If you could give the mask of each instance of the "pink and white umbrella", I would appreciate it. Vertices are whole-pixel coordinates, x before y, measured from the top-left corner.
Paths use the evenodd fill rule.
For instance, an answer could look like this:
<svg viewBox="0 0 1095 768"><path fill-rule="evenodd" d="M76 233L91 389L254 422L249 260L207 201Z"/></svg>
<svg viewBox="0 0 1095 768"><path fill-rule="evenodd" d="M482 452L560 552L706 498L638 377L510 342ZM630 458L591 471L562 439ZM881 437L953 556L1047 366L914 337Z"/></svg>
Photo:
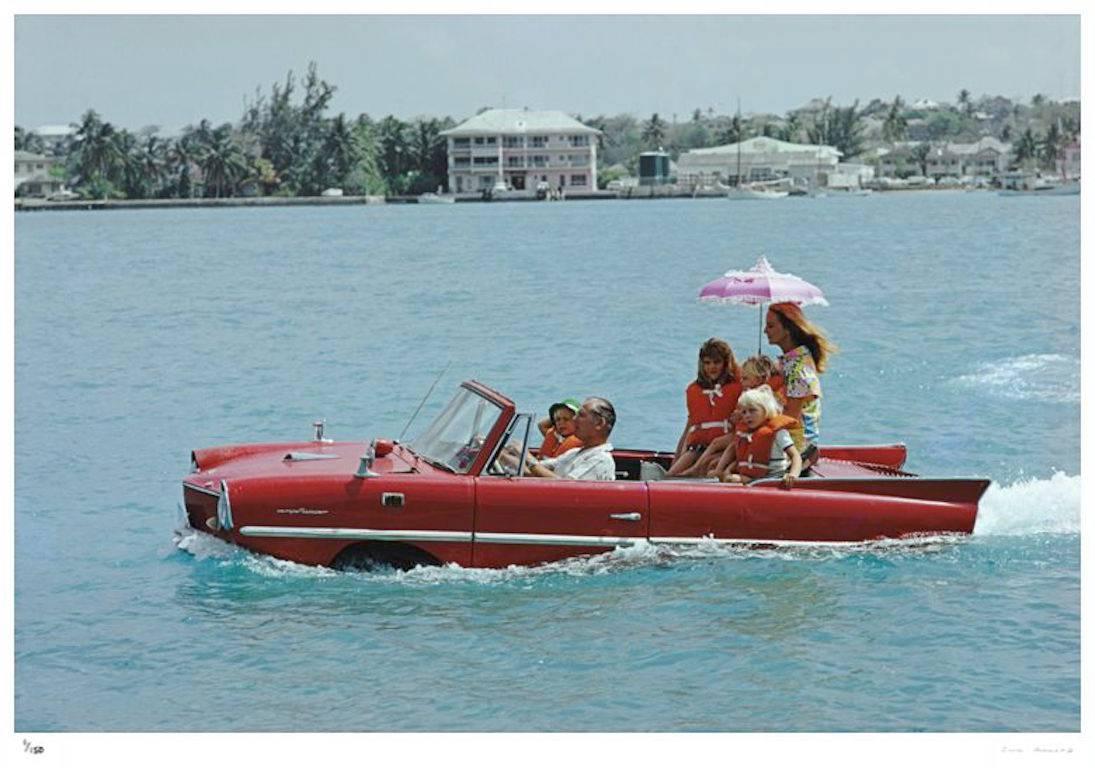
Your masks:
<svg viewBox="0 0 1095 768"><path fill-rule="evenodd" d="M761 333L763 329L764 305L772 303L790 302L800 305L818 304L827 306L828 302L818 287L792 274L776 272L765 257L761 256L751 269L743 271L729 271L723 276L704 285L698 295L701 301L745 305L756 305L760 307L760 327L758 331L758 352L761 347Z"/></svg>

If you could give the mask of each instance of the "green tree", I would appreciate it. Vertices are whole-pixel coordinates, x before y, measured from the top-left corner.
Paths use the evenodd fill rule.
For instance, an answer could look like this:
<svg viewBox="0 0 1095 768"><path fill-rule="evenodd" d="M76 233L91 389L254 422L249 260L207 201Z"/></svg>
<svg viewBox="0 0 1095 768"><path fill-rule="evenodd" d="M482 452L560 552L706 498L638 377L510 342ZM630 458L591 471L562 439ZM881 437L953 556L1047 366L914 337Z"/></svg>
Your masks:
<svg viewBox="0 0 1095 768"><path fill-rule="evenodd" d="M970 97L970 92L966 89L962 88L959 93L957 99L958 104L964 115L972 115L973 109L973 104Z"/></svg>
<svg viewBox="0 0 1095 768"><path fill-rule="evenodd" d="M1056 168L1057 162L1061 155L1065 142L1060 130L1056 124L1051 124L1044 138L1041 143L1041 158L1046 168Z"/></svg>
<svg viewBox="0 0 1095 768"><path fill-rule="evenodd" d="M126 198L133 199L143 199L150 196L146 189L144 171L137 137L128 131L123 129L114 134L113 139L116 147L117 159L114 168L114 176L111 180L119 187Z"/></svg>
<svg viewBox="0 0 1095 768"><path fill-rule="evenodd" d="M24 151L37 154L41 154L45 152L45 144L39 135L32 131L27 131L19 126L15 126L15 144L14 149L17 151Z"/></svg>
<svg viewBox="0 0 1095 768"><path fill-rule="evenodd" d="M728 125L716 135L716 141L718 145L729 144L733 144L745 141L749 136L747 128L739 115L735 115L730 120Z"/></svg>
<svg viewBox="0 0 1095 768"><path fill-rule="evenodd" d="M783 126L778 135L781 140L789 142L797 142L799 139L799 134L802 128L798 113L793 111L787 113Z"/></svg>
<svg viewBox="0 0 1095 768"><path fill-rule="evenodd" d="M390 191L395 194L403 194L409 185L406 175L413 167L412 153L409 151L407 138L408 126L393 115L388 115L380 121L377 127L378 159L378 166Z"/></svg>
<svg viewBox="0 0 1095 768"><path fill-rule="evenodd" d="M921 175L927 176L927 162L931 149L931 145L925 142L915 145L912 149L911 154L912 158L916 163L920 170Z"/></svg>
<svg viewBox="0 0 1095 768"><path fill-rule="evenodd" d="M90 183L92 179L110 182L116 171L121 160L118 144L115 139L115 131L112 125L103 121L94 110L88 110L83 116L79 124L74 124L75 132L75 139L70 157L75 174L79 176L82 181ZM112 186L99 183L95 186L96 190L113 192Z"/></svg>
<svg viewBox="0 0 1095 768"><path fill-rule="evenodd" d="M247 106L240 127L242 133L256 136L259 147L259 156L271 161L280 188L288 194L315 193L321 190L326 180L327 164L317 157L323 150L328 131L323 115L336 89L319 77L316 64L313 60L309 65L303 84L301 104L295 104L296 80L292 71L287 74L284 84L273 83L269 99L257 92L254 101Z"/></svg>
<svg viewBox="0 0 1095 768"><path fill-rule="evenodd" d="M187 199L193 196L193 185L192 181L193 171L197 164L198 156L198 150L192 137L185 134L173 142L167 152L166 163L166 168L171 196Z"/></svg>
<svg viewBox="0 0 1095 768"><path fill-rule="evenodd" d="M896 95L888 110L882 128L882 136L885 141L894 142L900 141L905 138L907 129L907 121L903 115L904 103L900 95Z"/></svg>
<svg viewBox="0 0 1095 768"><path fill-rule="evenodd" d="M239 145L233 137L231 124L226 123L216 129L211 131L207 140L199 146L198 164L202 171L205 184L205 195L217 198L234 195L237 184L247 176L250 166Z"/></svg>
<svg viewBox="0 0 1095 768"><path fill-rule="evenodd" d="M347 188L354 194L386 194L388 189L378 163L378 145L375 125L367 114L360 114L353 123L353 138L358 159L347 180Z"/></svg>
<svg viewBox="0 0 1095 768"><path fill-rule="evenodd" d="M641 137L645 146L650 149L657 149L664 144L666 133L666 123L659 117L658 113L653 113L650 119L643 125Z"/></svg>
<svg viewBox="0 0 1095 768"><path fill-rule="evenodd" d="M1015 147L1015 159L1018 164L1025 165L1036 159L1038 151L1038 142L1030 128L1027 128L1021 135Z"/></svg>
<svg viewBox="0 0 1095 768"><path fill-rule="evenodd" d="M443 129L443 123L435 119L418 119L410 126L410 147L413 169L418 172L417 180L410 191L417 194L433 190L439 186L443 187L447 186L447 141L439 134Z"/></svg>

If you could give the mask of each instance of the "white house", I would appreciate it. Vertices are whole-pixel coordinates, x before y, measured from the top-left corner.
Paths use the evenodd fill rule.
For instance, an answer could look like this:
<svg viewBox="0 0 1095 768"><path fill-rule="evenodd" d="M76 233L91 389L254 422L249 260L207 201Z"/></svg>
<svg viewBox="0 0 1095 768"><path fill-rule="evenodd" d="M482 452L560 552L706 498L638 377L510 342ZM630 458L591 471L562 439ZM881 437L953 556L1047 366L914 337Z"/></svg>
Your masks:
<svg viewBox="0 0 1095 768"><path fill-rule="evenodd" d="M19 150L15 150L14 155L14 188L17 196L26 197L45 197L61 190L64 186L63 179L54 178L50 172L52 167L59 162L56 158Z"/></svg>
<svg viewBox="0 0 1095 768"><path fill-rule="evenodd" d="M597 136L602 132L583 124L559 110L489 109L442 133L448 139L448 167L449 189L455 193L479 193L502 184L512 190L534 192L539 184L569 192L589 192L596 189L597 171Z"/></svg>
<svg viewBox="0 0 1095 768"><path fill-rule="evenodd" d="M743 183L784 178L805 180L814 186L824 185L829 175L836 171L841 154L836 148L825 145L796 144L769 137L756 137L740 142L714 147L694 149L681 154L677 162L677 183L707 185L719 181L733 185L738 183L739 174Z"/></svg>

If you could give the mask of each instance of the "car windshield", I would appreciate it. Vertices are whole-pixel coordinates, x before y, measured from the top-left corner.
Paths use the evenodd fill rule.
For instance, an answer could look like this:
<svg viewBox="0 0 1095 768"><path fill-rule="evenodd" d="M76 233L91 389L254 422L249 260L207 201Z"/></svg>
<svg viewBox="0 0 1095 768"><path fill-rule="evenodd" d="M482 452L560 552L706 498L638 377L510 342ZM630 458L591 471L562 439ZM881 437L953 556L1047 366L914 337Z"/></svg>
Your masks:
<svg viewBox="0 0 1095 768"><path fill-rule="evenodd" d="M457 473L466 473L475 460L483 446L486 438L502 413L502 408L470 390L461 388L453 399L437 417L424 433L409 444L409 448L423 458Z"/></svg>

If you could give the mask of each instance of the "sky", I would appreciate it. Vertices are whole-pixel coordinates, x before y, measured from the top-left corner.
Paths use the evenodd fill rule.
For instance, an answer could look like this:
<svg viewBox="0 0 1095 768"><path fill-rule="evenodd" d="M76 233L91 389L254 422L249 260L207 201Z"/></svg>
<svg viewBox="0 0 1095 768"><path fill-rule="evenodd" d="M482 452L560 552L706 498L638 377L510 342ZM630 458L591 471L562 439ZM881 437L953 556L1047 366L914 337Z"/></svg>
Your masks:
<svg viewBox="0 0 1095 768"><path fill-rule="evenodd" d="M1037 92L1056 99L1080 96L1080 23L1078 15L814 15L632 15L387 16L371 15L37 15L24 13L14 16L15 123L27 129L76 122L89 107L115 125L133 130L152 125L168 132L207 118L214 124L239 121L247 101L293 71L299 77L314 60L321 78L338 87L327 114L415 117L423 115L464 119L486 106L554 109L587 116L629 113L643 119L656 112L666 119L688 120L695 108L731 114L740 98L742 112L783 113L814 98L831 96L838 106L901 95L907 103L923 97L953 103L960 89L1026 101Z"/></svg>

